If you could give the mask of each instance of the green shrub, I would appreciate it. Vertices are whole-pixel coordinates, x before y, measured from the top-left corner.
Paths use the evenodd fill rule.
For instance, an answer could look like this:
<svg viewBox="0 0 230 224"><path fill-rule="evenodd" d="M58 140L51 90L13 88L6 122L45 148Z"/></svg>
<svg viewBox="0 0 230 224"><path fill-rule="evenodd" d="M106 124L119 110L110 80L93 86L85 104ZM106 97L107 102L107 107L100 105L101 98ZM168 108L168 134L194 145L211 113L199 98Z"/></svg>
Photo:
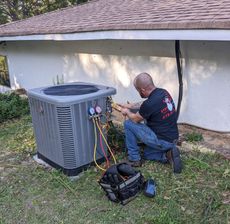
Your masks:
<svg viewBox="0 0 230 224"><path fill-rule="evenodd" d="M4 93L0 94L0 123L13 118L18 118L24 115L29 113L29 110L28 99L20 97L20 96L14 93Z"/></svg>
<svg viewBox="0 0 230 224"><path fill-rule="evenodd" d="M198 133L194 131L190 133L186 133L185 136L185 140L189 142L198 142L203 140L203 137L201 133Z"/></svg>

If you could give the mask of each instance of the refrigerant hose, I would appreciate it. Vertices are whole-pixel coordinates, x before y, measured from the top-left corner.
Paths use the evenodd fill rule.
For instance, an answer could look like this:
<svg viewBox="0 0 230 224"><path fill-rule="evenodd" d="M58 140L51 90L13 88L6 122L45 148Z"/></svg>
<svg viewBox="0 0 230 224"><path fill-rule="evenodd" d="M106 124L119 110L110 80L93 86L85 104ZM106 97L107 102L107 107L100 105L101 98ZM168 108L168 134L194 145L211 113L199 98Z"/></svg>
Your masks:
<svg viewBox="0 0 230 224"><path fill-rule="evenodd" d="M103 139L111 155L113 159L115 164L117 163L116 159L109 145L108 144L108 143L99 125L97 120L96 119L96 124L100 133L101 133Z"/></svg>
<svg viewBox="0 0 230 224"><path fill-rule="evenodd" d="M94 147L94 152L93 150L94 154L93 157L94 155L94 160L95 164L100 170L105 171L107 170L103 168L97 163L96 157L97 145L97 137L96 124L94 123L96 123L94 119L95 118L92 118L94 129L94 140L95 138Z"/></svg>

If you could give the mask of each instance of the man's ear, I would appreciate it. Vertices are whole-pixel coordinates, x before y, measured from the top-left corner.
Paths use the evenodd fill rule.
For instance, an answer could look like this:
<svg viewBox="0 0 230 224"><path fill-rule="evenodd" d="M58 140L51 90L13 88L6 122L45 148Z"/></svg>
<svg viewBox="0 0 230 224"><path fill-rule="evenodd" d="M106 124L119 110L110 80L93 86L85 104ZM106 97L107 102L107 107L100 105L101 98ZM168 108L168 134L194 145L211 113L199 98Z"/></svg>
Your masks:
<svg viewBox="0 0 230 224"><path fill-rule="evenodd" d="M144 88L141 88L140 90L142 93L146 91Z"/></svg>

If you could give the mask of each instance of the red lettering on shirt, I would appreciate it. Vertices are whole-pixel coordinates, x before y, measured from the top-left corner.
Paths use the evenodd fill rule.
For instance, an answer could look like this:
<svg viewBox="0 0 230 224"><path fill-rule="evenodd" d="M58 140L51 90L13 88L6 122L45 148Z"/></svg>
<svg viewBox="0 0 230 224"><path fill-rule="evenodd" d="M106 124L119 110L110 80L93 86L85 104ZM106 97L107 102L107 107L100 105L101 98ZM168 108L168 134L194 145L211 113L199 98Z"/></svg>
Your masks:
<svg viewBox="0 0 230 224"><path fill-rule="evenodd" d="M167 118L173 114L175 110L174 108L174 110L165 114L162 118L162 120L166 119Z"/></svg>

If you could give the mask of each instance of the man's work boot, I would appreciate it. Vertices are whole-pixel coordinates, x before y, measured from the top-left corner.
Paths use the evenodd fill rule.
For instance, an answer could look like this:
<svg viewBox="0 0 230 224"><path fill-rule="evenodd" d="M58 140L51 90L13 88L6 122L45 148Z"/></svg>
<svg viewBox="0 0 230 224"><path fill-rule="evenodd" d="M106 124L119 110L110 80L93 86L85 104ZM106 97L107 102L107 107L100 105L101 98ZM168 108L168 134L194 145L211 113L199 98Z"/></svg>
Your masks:
<svg viewBox="0 0 230 224"><path fill-rule="evenodd" d="M175 173L181 173L182 169L182 163L179 150L176 146L174 147L170 150L167 152L166 153L166 157L171 165L172 165L173 171Z"/></svg>
<svg viewBox="0 0 230 224"><path fill-rule="evenodd" d="M141 160L133 161L126 159L124 159L119 162L121 163L126 163L131 166L134 167L141 167L142 165L142 161Z"/></svg>

